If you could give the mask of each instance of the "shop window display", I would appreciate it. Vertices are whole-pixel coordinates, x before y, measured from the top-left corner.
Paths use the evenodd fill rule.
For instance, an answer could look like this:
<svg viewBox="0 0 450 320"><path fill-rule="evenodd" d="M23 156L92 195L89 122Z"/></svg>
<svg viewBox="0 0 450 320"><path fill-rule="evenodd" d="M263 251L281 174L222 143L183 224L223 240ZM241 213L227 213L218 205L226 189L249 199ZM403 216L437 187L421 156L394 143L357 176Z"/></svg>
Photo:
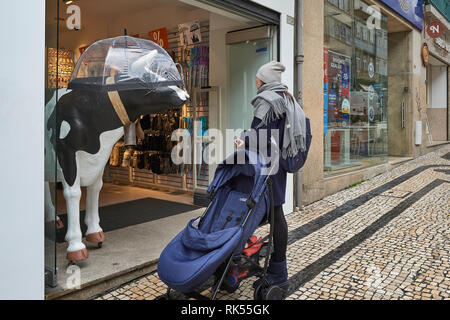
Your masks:
<svg viewBox="0 0 450 320"><path fill-rule="evenodd" d="M55 101L47 103L46 109L50 115L49 122L56 118L56 130L48 130L48 138L52 143L47 144L46 153L51 154L57 152L56 156L58 163L55 179L62 182L64 189L64 197L67 203L68 227L65 238L68 242L67 259L71 261L80 261L88 258L87 249L83 242L79 219L80 209L81 187L87 187L87 208L85 222L88 228L86 232L86 241L101 244L105 239L103 231L99 224L98 200L102 185L103 171L114 145L121 137L128 126L136 122L141 114L148 114L164 110L170 107L181 107L190 96L176 85L184 84L172 59L166 52L152 41L121 36L96 42L85 51L78 61L68 88L73 90L59 89L59 100L55 106ZM90 69L98 70L97 64L103 64L103 71L91 74ZM83 68L88 71L79 75ZM81 157L79 151L86 152Z"/></svg>
<svg viewBox="0 0 450 320"><path fill-rule="evenodd" d="M387 67L388 61L387 42L387 17L383 15L380 22L380 28L368 26L367 20L370 16L367 3L357 0L325 0L324 83L324 165L325 175L337 174L385 162L387 158Z"/></svg>

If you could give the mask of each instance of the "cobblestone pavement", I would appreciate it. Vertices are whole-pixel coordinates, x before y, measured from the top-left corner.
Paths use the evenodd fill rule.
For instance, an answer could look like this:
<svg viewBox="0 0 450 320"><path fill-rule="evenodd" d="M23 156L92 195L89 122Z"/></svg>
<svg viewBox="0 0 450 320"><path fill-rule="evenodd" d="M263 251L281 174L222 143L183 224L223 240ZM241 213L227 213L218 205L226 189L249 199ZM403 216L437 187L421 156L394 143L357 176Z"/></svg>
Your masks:
<svg viewBox="0 0 450 320"><path fill-rule="evenodd" d="M307 206L299 213L291 213L286 216L289 228L288 249L288 269L290 284L288 300L321 299L450 299L450 146L445 146L439 150L415 159L353 187L339 192ZM104 294L96 299L153 299L166 293L167 287L159 279L155 272ZM241 283L240 288L232 294L219 292L218 299L253 299L252 284L256 278L249 278ZM267 235L268 226L258 229L255 233L262 236ZM202 293L210 295L211 289Z"/></svg>

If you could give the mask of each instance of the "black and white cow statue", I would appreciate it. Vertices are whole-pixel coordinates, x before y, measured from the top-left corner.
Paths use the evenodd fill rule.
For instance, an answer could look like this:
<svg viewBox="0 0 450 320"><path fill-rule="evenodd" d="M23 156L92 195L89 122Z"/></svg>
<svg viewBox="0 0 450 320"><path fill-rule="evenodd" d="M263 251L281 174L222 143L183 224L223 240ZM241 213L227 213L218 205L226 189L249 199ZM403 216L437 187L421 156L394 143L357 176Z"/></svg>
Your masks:
<svg viewBox="0 0 450 320"><path fill-rule="evenodd" d="M68 226L65 238L68 243L67 256L68 261L80 261L88 258L88 252L82 240L82 233L80 227L80 209L81 187L87 187L85 224L87 224L86 241L93 243L101 243L106 239L99 223L98 201L103 182L102 181L103 172L115 144L124 134L124 126L137 120L140 115L149 114L165 110L170 107L181 107L189 97L186 91L176 86L161 86L148 90L141 89L116 91L100 91L60 89L54 93L58 99L57 104L55 96L46 105L46 187L46 207L47 221L53 221L55 217L55 209L52 203L50 194L49 181L57 181L63 183L63 193L67 206ZM153 72L144 66L150 65L157 52L152 51L135 62L132 67L139 68L142 73ZM165 81L163 75L152 74L152 77L159 77L160 81ZM51 159L57 159L56 172L54 163Z"/></svg>

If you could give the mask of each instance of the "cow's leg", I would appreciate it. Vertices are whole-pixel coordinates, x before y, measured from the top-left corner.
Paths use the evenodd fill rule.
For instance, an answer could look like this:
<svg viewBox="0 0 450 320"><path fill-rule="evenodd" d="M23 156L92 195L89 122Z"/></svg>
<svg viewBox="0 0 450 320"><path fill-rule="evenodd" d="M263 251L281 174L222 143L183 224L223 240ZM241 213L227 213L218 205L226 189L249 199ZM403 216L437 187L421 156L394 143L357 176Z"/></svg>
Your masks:
<svg viewBox="0 0 450 320"><path fill-rule="evenodd" d="M53 222L55 219L55 208L53 204L50 190L50 186L48 181L44 181L44 188L45 194L44 192L45 207L46 221L49 222Z"/></svg>
<svg viewBox="0 0 450 320"><path fill-rule="evenodd" d="M45 198L44 196L45 202L45 206L46 222L49 223L54 223L55 221L55 216L56 218L56 228L61 230L64 226L64 225L60 218L56 214L54 205L52 199L52 192L50 187L50 183L47 181L44 182Z"/></svg>
<svg viewBox="0 0 450 320"><path fill-rule="evenodd" d="M67 259L71 261L79 261L84 260L88 258L88 253L86 248L82 241L82 235L80 225L80 211L79 211L81 195L81 191L79 178L77 178L72 186L70 186L63 180L64 191L64 195L66 202L67 207L68 223L68 229L65 238L68 243L67 255Z"/></svg>
<svg viewBox="0 0 450 320"><path fill-rule="evenodd" d="M98 178L94 182L94 183L87 187L86 210L85 223L87 226L86 241L100 244L105 240L105 238L103 231L99 224L100 219L99 218L98 206L99 198L99 194L101 190L103 183L102 178L102 174L99 174Z"/></svg>

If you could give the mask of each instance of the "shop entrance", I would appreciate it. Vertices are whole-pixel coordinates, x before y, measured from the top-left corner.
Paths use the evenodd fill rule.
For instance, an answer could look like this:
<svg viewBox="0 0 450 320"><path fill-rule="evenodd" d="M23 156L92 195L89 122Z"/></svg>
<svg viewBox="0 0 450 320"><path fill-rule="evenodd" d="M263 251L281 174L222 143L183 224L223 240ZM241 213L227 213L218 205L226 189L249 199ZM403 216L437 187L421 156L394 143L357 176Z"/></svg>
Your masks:
<svg viewBox="0 0 450 320"><path fill-rule="evenodd" d="M179 63L179 70L184 79L185 87L191 98L181 109L169 108L155 114L142 114L136 122L124 128L125 134L114 146L103 175L103 184L98 200L100 223L106 238L100 245L83 240L89 252L89 257L68 267L66 256L67 244L64 239L69 221L63 187L56 180L49 181L49 199L56 209L52 214L47 208L47 216L56 215L56 225L48 228L46 243L47 268L58 277L48 277L56 280L47 287L47 298L55 298L63 296L74 289L92 288L107 279L112 285L130 277L154 270L160 253L167 244L189 221L203 212L205 203L198 195L204 193L213 175L213 169L205 163L175 165L171 158L171 150L174 144L171 138L173 130L184 129L192 132L194 120L200 123L201 136L205 135L209 128L218 127L214 115L226 118L225 102L220 99L227 91L227 76L232 70L220 69L227 63L216 54L227 46L225 37L213 37L231 30L253 28L265 24L244 14L221 10L215 6L214 13L201 3L172 0L93 1L85 0L63 1L47 1L47 38L46 42L47 60L47 102L53 99L57 101L56 89L68 87L73 69L85 50L96 41L123 35L152 40L165 49L175 63ZM86 208L86 191L83 186L80 204L81 233L85 235L87 227L83 224ZM103 68L100 60L97 68ZM48 128L55 124L47 123ZM93 295L92 290L86 295Z"/></svg>
<svg viewBox="0 0 450 320"><path fill-rule="evenodd" d="M427 90L428 88L427 97L427 115L431 133L432 141L436 143L448 141L449 137L447 136L448 130L448 76L448 65L431 55L427 69Z"/></svg>

